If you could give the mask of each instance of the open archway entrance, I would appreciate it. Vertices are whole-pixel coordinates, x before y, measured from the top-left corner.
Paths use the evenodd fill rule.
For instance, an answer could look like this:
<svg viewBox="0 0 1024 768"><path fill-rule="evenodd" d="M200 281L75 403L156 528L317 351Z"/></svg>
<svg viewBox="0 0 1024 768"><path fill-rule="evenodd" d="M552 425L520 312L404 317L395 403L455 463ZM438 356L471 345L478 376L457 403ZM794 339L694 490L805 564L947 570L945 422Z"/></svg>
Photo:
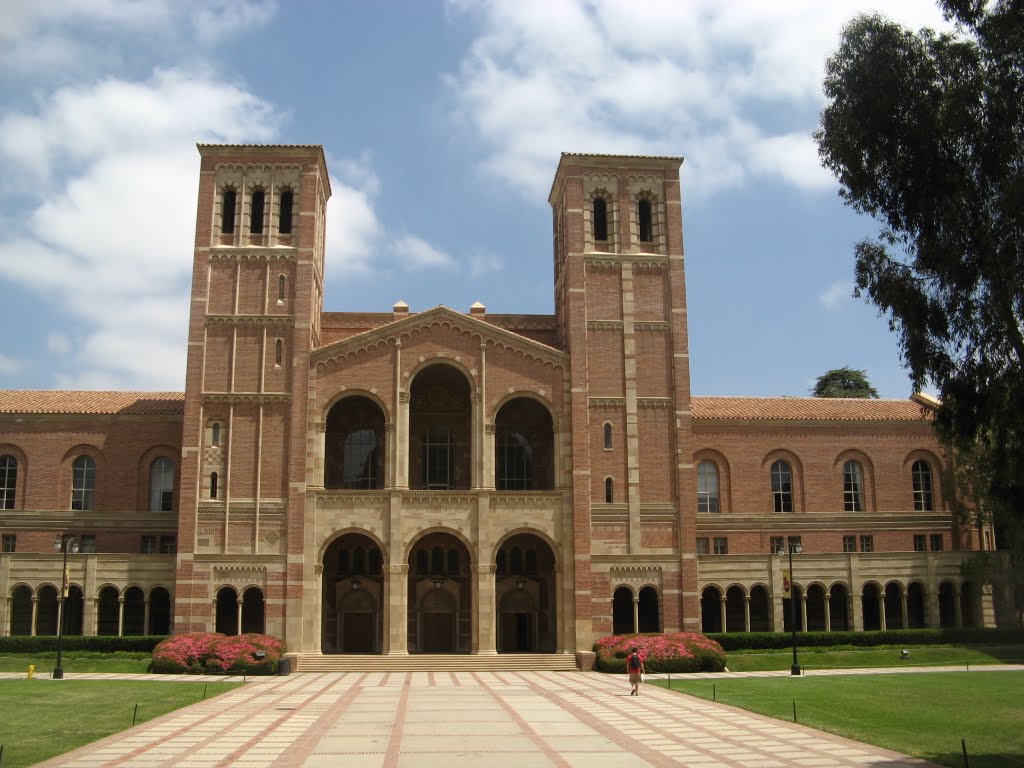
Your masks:
<svg viewBox="0 0 1024 768"><path fill-rule="evenodd" d="M383 653L383 553L377 543L364 534L352 533L340 537L330 545L324 555L322 615L322 649L324 653Z"/></svg>
<svg viewBox="0 0 1024 768"><path fill-rule="evenodd" d="M409 557L408 604L410 609L408 627L408 648L410 653L467 653L471 650L472 630L472 586L469 576L471 563L469 553L460 540L450 534L438 532L426 535L415 544Z"/></svg>
<svg viewBox="0 0 1024 768"><path fill-rule="evenodd" d="M498 609L497 652L553 652L556 646L555 629L555 562L553 552L545 541L531 534L518 534L505 541L499 549L496 558L496 597Z"/></svg>

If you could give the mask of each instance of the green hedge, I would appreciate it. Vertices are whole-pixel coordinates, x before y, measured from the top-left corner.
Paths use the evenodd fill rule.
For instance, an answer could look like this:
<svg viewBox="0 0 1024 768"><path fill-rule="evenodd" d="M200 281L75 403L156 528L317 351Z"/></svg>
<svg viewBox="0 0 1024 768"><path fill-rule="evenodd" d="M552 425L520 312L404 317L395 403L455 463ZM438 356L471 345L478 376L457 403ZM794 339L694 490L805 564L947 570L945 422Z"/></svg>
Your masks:
<svg viewBox="0 0 1024 768"><path fill-rule="evenodd" d="M811 632L796 632L797 645L801 647L854 646L867 647L894 645L986 644L1024 644L1024 630L1017 628L997 629L953 628L947 629L927 629L867 631ZM753 633L708 633L707 636L718 642L725 651L783 649L792 647L792 634L788 632L757 632Z"/></svg>
<svg viewBox="0 0 1024 768"><path fill-rule="evenodd" d="M102 652L140 652L151 653L157 644L168 636L89 636L67 635L62 638L62 647L64 652L79 651ZM57 652L57 640L55 636L2 636L0 640L0 653L13 654L47 652Z"/></svg>

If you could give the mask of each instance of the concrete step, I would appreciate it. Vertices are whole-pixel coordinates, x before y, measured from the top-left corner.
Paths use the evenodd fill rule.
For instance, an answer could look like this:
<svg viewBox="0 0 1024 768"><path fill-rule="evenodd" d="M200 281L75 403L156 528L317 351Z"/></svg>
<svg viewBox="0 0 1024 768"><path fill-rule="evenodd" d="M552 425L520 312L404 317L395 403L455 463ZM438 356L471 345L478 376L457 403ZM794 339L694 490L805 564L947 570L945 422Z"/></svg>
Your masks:
<svg viewBox="0 0 1024 768"><path fill-rule="evenodd" d="M549 654L504 654L488 655L466 654L418 654L396 655L352 654L299 654L292 671L303 672L412 672L457 671L574 671L578 667L573 653L553 653Z"/></svg>

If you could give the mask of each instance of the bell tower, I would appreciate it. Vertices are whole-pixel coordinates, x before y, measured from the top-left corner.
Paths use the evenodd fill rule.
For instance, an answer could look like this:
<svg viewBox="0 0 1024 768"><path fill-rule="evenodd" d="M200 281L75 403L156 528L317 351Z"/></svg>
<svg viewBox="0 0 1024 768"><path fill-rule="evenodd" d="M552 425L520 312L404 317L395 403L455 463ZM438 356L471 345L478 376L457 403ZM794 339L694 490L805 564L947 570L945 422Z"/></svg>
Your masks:
<svg viewBox="0 0 1024 768"><path fill-rule="evenodd" d="M325 213L330 187L323 151L319 145L257 146L198 145L201 158L188 347L179 523L175 631L265 631L299 645L303 616L289 614L287 605L301 606L304 496L307 443L307 404L310 350L319 345L323 290ZM236 616L231 615L232 598L237 602Z"/></svg>

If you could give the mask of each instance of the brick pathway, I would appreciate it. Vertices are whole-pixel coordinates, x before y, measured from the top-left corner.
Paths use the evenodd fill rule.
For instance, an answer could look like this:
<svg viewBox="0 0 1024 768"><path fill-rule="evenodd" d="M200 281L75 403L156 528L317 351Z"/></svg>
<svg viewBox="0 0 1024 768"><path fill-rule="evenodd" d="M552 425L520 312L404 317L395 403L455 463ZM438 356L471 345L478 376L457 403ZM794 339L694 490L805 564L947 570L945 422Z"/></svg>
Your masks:
<svg viewBox="0 0 1024 768"><path fill-rule="evenodd" d="M316 768L473 767L505 768L674 766L744 768L851 766L927 766L931 764L867 745L646 685L640 697L630 697L624 677L581 673L434 673L339 673L253 679L243 687L164 716L41 764L47 768L179 767L184 768ZM68 677L74 679L115 676L81 674Z"/></svg>

